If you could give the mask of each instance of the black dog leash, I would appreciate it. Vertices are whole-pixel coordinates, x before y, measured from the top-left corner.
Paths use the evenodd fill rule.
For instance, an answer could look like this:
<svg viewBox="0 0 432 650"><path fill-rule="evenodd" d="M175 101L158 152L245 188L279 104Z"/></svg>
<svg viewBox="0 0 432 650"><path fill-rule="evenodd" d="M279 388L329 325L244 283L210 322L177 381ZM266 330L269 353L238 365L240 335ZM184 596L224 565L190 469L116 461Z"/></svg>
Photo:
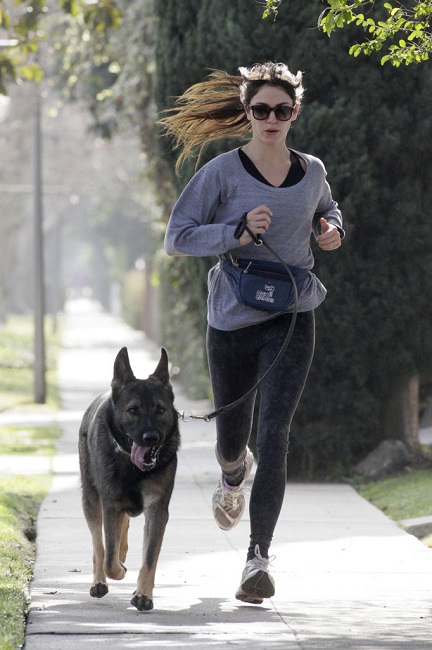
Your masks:
<svg viewBox="0 0 432 650"><path fill-rule="evenodd" d="M256 235L245 225L244 230L246 230L251 237L256 246L264 245L278 260L283 266L289 275L294 288L294 307L290 326L281 348L278 354L270 366L256 384L240 398L229 404L221 407L209 414L201 415L195 415L190 412L185 412L179 413L179 417L185 422L189 422L193 419L202 419L208 423L213 419L232 410L241 404L246 400L254 393L273 370L280 361L290 342L293 334L298 312L298 293L295 281L289 266L283 261L279 255L260 235Z"/></svg>

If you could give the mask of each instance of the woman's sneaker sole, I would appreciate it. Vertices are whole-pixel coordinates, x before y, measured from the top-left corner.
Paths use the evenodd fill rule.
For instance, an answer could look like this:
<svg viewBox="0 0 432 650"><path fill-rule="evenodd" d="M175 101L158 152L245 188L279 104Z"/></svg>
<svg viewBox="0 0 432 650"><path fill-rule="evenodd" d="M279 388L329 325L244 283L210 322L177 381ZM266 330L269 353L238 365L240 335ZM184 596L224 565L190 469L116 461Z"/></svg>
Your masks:
<svg viewBox="0 0 432 650"><path fill-rule="evenodd" d="M261 598L252 594L248 594L241 589L241 586L237 591L235 595L236 599L241 601L244 602L252 604L262 604L263 600L263 598Z"/></svg>
<svg viewBox="0 0 432 650"><path fill-rule="evenodd" d="M236 593L236 599L246 602L257 604L261 604L264 598L271 598L275 593L274 581L267 571L259 570L251 576L242 581L241 585Z"/></svg>

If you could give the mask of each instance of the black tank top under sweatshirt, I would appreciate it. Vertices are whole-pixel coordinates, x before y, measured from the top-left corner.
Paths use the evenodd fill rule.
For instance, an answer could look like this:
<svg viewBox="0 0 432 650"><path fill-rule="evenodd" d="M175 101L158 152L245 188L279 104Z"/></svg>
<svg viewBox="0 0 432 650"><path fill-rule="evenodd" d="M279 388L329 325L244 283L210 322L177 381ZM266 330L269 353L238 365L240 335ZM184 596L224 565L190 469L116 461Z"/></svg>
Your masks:
<svg viewBox="0 0 432 650"><path fill-rule="evenodd" d="M291 165L287 175L284 181L279 187L289 187L295 185L304 177L305 173L301 164L299 156L290 149ZM258 170L252 161L242 149L238 150L240 159L246 171L252 176L261 182L269 186L272 186L262 175Z"/></svg>

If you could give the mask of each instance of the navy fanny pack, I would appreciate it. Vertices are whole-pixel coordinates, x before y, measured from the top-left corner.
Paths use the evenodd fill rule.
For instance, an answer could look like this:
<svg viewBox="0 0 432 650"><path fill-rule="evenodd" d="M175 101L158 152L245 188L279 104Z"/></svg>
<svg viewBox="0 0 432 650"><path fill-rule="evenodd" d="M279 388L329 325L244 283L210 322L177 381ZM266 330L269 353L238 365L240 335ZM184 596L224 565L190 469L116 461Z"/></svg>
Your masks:
<svg viewBox="0 0 432 650"><path fill-rule="evenodd" d="M287 310L294 304L295 294L292 279L283 264L267 261L238 258L229 259L221 258L220 262L223 270L229 278L233 286L237 300L250 307L267 312L282 312ZM292 275L299 295L310 273L308 269L289 266Z"/></svg>

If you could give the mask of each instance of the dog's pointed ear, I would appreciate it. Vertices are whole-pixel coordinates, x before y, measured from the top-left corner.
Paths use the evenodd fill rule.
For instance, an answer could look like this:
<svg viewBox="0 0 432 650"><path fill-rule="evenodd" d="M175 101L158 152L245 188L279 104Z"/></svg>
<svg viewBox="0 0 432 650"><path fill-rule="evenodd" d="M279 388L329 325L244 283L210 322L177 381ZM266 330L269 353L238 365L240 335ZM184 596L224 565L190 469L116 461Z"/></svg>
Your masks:
<svg viewBox="0 0 432 650"><path fill-rule="evenodd" d="M169 384L170 376L169 378L168 356L166 350L163 348L161 348L161 357L157 367L154 372L151 376L155 376L156 377L165 384Z"/></svg>
<svg viewBox="0 0 432 650"><path fill-rule="evenodd" d="M113 392L118 390L122 387L129 382L134 380L135 378L130 365L128 353L127 348L123 347L118 353L114 363L114 367L113 378L111 384Z"/></svg>

